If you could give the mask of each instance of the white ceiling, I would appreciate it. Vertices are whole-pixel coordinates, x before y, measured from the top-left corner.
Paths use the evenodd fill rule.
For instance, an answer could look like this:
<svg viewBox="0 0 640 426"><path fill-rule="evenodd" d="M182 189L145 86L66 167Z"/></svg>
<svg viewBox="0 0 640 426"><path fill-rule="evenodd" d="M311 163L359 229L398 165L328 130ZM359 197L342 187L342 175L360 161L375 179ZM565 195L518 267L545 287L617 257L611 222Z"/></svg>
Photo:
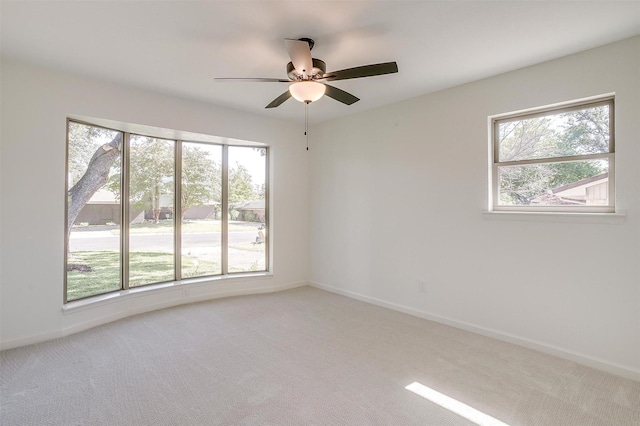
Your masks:
<svg viewBox="0 0 640 426"><path fill-rule="evenodd" d="M327 72L377 62L397 61L400 72L396 74L331 83L361 98L357 103L347 106L326 97L310 106L310 121L314 123L394 102L523 67L640 34L640 1L303 1L41 1L1 1L1 46L3 55L71 72L274 117L299 121L303 118L303 105L291 99L276 109L265 110L264 106L287 89L287 83L214 83L214 77L262 77L285 78L288 59L283 38L312 37L316 42L312 55L327 62Z"/></svg>

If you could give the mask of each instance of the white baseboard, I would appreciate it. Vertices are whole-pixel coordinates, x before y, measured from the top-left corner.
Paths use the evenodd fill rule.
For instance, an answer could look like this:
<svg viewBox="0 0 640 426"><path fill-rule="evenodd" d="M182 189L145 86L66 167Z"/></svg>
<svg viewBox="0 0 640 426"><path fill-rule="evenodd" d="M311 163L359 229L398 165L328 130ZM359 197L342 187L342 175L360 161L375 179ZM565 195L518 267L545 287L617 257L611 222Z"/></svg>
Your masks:
<svg viewBox="0 0 640 426"><path fill-rule="evenodd" d="M193 292L191 296L183 296L180 289L162 289L154 294L161 292L167 293L166 300L157 303L143 304L135 306L129 305L132 299L140 300L145 298L143 294L133 294L125 295L119 298L113 298L98 302L93 307L89 304L80 308L75 312L85 312L93 309L97 310L106 305L116 305L115 311L92 319L88 321L83 321L66 327L62 326L58 330L17 339L9 340L0 342L0 351L29 345L67 336L105 324L135 315L179 305L228 297L277 292L308 285L305 281L272 286L256 286L241 288L235 288L217 289L210 286L194 284L187 287ZM73 316L73 312L60 315ZM116 306L122 304L121 309ZM195 294L197 289L199 293Z"/></svg>
<svg viewBox="0 0 640 426"><path fill-rule="evenodd" d="M0 351L16 348L51 340L62 337L60 330L56 331L34 335L22 338L4 341L0 342Z"/></svg>
<svg viewBox="0 0 640 426"><path fill-rule="evenodd" d="M515 344L572 361L590 367L633 380L640 381L640 370L625 366L619 365L552 345L487 328L433 314L402 305L367 296L354 292L316 282L312 280L309 284L314 287L362 301L418 317L489 337Z"/></svg>

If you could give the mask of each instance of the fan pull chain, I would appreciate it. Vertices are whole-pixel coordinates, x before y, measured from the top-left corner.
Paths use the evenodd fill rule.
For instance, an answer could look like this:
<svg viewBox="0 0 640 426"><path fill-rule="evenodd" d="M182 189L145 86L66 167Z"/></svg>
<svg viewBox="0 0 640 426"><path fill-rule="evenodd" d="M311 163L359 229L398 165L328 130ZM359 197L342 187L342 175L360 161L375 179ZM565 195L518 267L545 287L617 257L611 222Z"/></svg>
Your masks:
<svg viewBox="0 0 640 426"><path fill-rule="evenodd" d="M306 148L307 152L309 150L308 133L308 106L309 102L305 102L305 130L304 135L305 133L307 147Z"/></svg>

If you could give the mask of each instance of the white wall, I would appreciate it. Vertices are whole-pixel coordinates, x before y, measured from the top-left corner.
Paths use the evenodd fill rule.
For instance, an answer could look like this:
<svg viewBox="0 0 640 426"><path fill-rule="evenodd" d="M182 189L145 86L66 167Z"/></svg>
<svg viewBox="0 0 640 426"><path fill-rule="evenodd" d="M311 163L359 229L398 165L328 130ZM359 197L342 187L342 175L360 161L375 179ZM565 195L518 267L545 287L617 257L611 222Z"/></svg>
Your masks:
<svg viewBox="0 0 640 426"><path fill-rule="evenodd" d="M164 306L225 295L270 291L303 284L308 276L308 156L298 128L281 121L91 80L22 64L2 58L1 199L0 350L63 335L128 315ZM66 115L77 115L267 143L271 146L272 198L273 276L254 279L217 280L189 286L189 296L184 298L180 287L107 301L89 308L63 313L65 153Z"/></svg>
<svg viewBox="0 0 640 426"><path fill-rule="evenodd" d="M640 379L640 186L639 148L640 136L640 37L635 38L327 123L315 127L311 161L311 279L317 286L532 347ZM616 202L618 210L627 212L623 220L516 218L502 219L486 214L488 191L488 116L612 92L616 92ZM427 294L418 291L418 280L427 281Z"/></svg>

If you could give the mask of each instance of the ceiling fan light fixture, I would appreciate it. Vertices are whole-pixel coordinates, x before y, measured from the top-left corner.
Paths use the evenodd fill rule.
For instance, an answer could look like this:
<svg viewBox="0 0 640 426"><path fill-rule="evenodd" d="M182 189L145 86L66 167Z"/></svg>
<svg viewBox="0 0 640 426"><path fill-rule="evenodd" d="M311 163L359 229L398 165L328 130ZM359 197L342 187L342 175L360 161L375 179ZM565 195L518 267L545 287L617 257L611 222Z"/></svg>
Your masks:
<svg viewBox="0 0 640 426"><path fill-rule="evenodd" d="M300 82L295 82L289 86L289 91L293 97L298 101L307 103L314 102L320 99L325 93L326 87L324 84L312 81L302 81Z"/></svg>

